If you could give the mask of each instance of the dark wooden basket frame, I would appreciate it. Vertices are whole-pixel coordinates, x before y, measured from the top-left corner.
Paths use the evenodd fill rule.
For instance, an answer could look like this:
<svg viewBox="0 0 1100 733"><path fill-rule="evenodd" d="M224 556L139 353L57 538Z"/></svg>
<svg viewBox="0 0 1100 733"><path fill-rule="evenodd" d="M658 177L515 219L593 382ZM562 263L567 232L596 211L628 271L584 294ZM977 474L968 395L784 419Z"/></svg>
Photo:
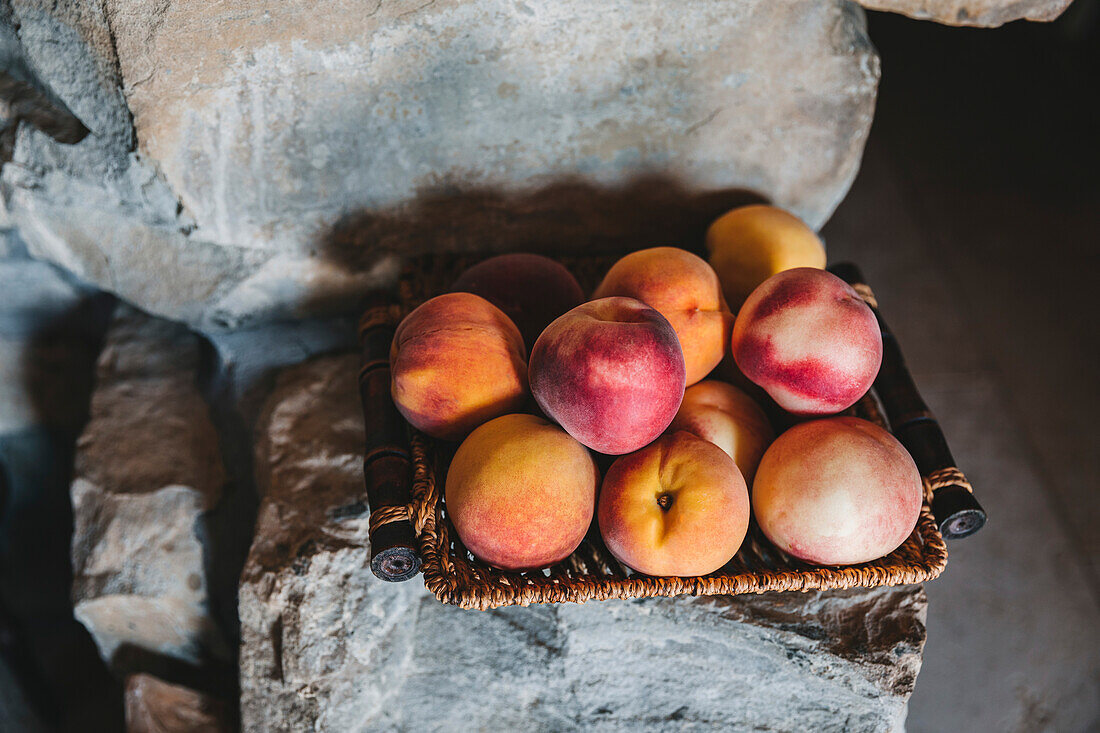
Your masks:
<svg viewBox="0 0 1100 733"><path fill-rule="evenodd" d="M426 587L445 603L481 610L500 606L656 596L734 594L894 585L922 582L937 577L947 564L945 540L968 536L982 527L986 517L964 475L958 470L937 422L919 395L895 339L878 312L877 302L856 266L846 263L829 268L857 290L878 316L884 343L883 366L870 392L850 412L889 428L914 458L925 484L925 499L916 528L908 540L892 554L870 563L841 567L813 566L786 556L768 541L753 521L740 553L715 574L699 577L650 577L628 571L609 554L594 529L569 559L545 570L520 573L500 571L474 559L464 548L446 517L441 481L454 446L433 440L406 425L390 398L389 352L395 327L403 315L430 296L444 291L465 263L477 259L438 254L407 263L398 297L376 294L359 324L363 359L359 386L366 420L365 478L370 511L369 533L372 571L383 580L403 582L422 570ZM593 257L562 260L574 269L603 270L612 259Z"/></svg>

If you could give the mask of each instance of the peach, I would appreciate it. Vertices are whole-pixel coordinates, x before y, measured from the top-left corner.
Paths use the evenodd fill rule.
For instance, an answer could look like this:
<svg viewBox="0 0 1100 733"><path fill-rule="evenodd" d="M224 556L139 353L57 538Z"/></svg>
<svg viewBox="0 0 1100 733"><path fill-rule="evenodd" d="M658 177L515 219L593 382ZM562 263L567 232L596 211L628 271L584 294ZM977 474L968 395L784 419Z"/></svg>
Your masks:
<svg viewBox="0 0 1100 733"><path fill-rule="evenodd" d="M465 270L455 282L451 291L463 291L479 295L498 307L513 320L523 336L526 345L529 350L540 333L551 321L584 301L584 293L574 277L562 264L545 256L523 253L511 253L489 258Z"/></svg>
<svg viewBox="0 0 1100 733"><path fill-rule="evenodd" d="M676 335L670 323L656 310L633 298L615 297L596 300L578 306L552 322L538 338L531 352L529 375L533 395L542 410L582 444L602 453L616 455L628 453L650 443L665 430L675 415L684 393L685 379L684 361Z"/></svg>
<svg viewBox="0 0 1100 733"><path fill-rule="evenodd" d="M687 388L680 408L668 431L685 430L718 446L732 458L747 482L751 485L756 469L765 450L774 438L772 427L762 408L749 396L734 386L714 380L705 380Z"/></svg>
<svg viewBox="0 0 1100 733"><path fill-rule="evenodd" d="M448 440L458 440L479 425L495 417L522 409L527 393L527 375L524 344L517 328L500 309L478 296L466 293L450 293L430 299L408 314L396 330L390 356L392 376L391 391L395 405L410 424L431 436Z"/></svg>
<svg viewBox="0 0 1100 733"><path fill-rule="evenodd" d="M841 279L825 271L812 268L796 268L776 274L754 290L738 314L732 334L732 351L737 365L748 379L761 387L785 410L798 415L819 415L834 414L850 407L870 388L880 368L882 357L882 337L875 315L857 293Z"/></svg>
<svg viewBox="0 0 1100 733"><path fill-rule="evenodd" d="M446 510L462 542L476 557L496 567L511 570L542 568L567 558L583 540L593 518L599 474L591 455L585 447L549 421L527 414L511 414L496 418L475 429L460 446L450 465L445 484Z"/></svg>
<svg viewBox="0 0 1100 733"><path fill-rule="evenodd" d="M746 482L730 457L715 445L682 430L665 436L641 450L615 460L602 483L597 512L598 523L605 545L620 562L641 573L660 576L699 576L717 571L737 553L747 533L750 507Z"/></svg>
<svg viewBox="0 0 1100 733"><path fill-rule="evenodd" d="M734 209L715 220L706 233L705 241L710 263L722 283L724 294L731 309L738 309L755 288L774 274L797 267L826 268L826 256L824 245L814 231L793 214L773 206L755 204Z"/></svg>
<svg viewBox="0 0 1100 733"><path fill-rule="evenodd" d="M753 485L753 510L760 528L773 544L790 555L812 563L838 565L867 562L889 554L909 537L917 522L922 503L922 479L911 456L890 433L871 422L853 417L837 417L804 422L783 433L768 449L759 466Z"/></svg>
<svg viewBox="0 0 1100 733"><path fill-rule="evenodd" d="M610 269L592 297L624 296L636 298L659 311L671 324L680 342L684 356L687 385L698 382L714 369L728 349L733 317L726 304L717 275L703 259L687 251L672 247L656 247L631 253L617 261Z"/></svg>

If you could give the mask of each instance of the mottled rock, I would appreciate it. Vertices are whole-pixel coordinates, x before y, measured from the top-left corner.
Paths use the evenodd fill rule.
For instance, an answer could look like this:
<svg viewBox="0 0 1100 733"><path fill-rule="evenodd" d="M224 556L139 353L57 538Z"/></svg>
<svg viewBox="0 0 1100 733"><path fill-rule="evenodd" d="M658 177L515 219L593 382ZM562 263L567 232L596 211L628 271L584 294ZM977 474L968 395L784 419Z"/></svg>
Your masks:
<svg viewBox="0 0 1100 733"><path fill-rule="evenodd" d="M267 489L255 542L240 588L242 723L245 731L564 730L621 731L683 729L870 731L901 731L924 645L926 600L920 587L744 597L654 599L467 611L443 605L427 593L419 579L399 584L382 583L370 573L360 463L362 424L355 395L356 357L326 357L289 370L281 377L258 428L258 465Z"/></svg>
<svg viewBox="0 0 1100 733"><path fill-rule="evenodd" d="M430 247L583 247L603 237L637 245L699 237L708 219L752 190L791 208L818 227L836 206L855 175L873 111L879 65L858 7L843 0L713 2L688 0L670 17L666 2L611 0L528 4L511 0L439 0L414 6L386 1L323 4L250 0L227 6L154 0L95 3L14 0L21 44L38 73L93 133L79 145L63 146L38 131L20 129L14 162L4 173L5 201L33 251L151 311L213 330L348 308L366 287L393 279L391 252ZM697 207L687 220L663 225L661 216L678 216L685 202ZM334 236L333 225L351 220L359 236Z"/></svg>
<svg viewBox="0 0 1100 733"><path fill-rule="evenodd" d="M72 548L74 613L89 628L104 658L112 662L133 648L200 666L210 658L229 657L224 640L211 617L206 562L205 511L216 503L227 480L210 412L196 384L200 339L180 325L160 321L123 306L117 311L98 362L90 419L78 441L72 494L74 517Z"/></svg>
<svg viewBox="0 0 1100 733"><path fill-rule="evenodd" d="M198 691L170 683L147 674L135 674L127 678L125 691L126 733L227 733L233 729L229 721L230 717L224 703Z"/></svg>
<svg viewBox="0 0 1100 733"><path fill-rule="evenodd" d="M1021 19L1036 21L1053 21L1071 4L1072 0L857 0L866 8L900 13L916 19L930 20L949 25L995 27L1005 23Z"/></svg>

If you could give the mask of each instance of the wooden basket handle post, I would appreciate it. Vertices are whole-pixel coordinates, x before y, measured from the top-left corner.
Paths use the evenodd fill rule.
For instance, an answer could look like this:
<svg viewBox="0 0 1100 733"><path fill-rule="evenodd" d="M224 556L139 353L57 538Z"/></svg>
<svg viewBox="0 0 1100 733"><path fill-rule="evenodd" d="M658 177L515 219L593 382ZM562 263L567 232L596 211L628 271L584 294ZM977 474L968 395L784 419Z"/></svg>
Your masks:
<svg viewBox="0 0 1100 733"><path fill-rule="evenodd" d="M913 457L931 495L931 509L944 539L961 539L977 532L986 523L986 513L977 500L969 483L957 468L940 426L920 395L906 365L897 341L880 314L873 294L857 265L845 262L831 266L829 270L853 286L873 310L883 334L883 359L880 371L874 382L874 388L886 412L892 431Z"/></svg>
<svg viewBox="0 0 1100 733"><path fill-rule="evenodd" d="M359 338L362 359L359 377L359 388L365 422L365 444L364 471L370 518L368 532L371 555L371 570L382 580L396 582L408 580L420 572L421 562L409 510L411 499L411 467L405 423L393 402L390 390L391 377L389 355L399 314L393 299L381 292L370 296L359 326Z"/></svg>

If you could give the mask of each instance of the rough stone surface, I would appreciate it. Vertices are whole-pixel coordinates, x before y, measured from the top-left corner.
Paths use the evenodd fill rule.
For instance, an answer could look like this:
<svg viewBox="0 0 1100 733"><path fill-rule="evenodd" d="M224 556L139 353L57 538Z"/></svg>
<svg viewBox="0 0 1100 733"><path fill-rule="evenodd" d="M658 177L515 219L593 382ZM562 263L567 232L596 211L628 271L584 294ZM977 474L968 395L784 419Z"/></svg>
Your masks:
<svg viewBox="0 0 1100 733"><path fill-rule="evenodd" d="M1071 4L1072 0L857 0L860 4L869 9L896 12L916 19L930 20L949 25L995 27L1011 21L1023 19L1034 21L1053 21Z"/></svg>
<svg viewBox="0 0 1100 733"><path fill-rule="evenodd" d="M147 674L136 674L126 678L125 701L127 733L228 733L232 730L225 704L200 692L162 680Z"/></svg>
<svg viewBox="0 0 1100 733"><path fill-rule="evenodd" d="M797 211L816 227L827 218L854 178L873 110L879 66L858 7L843 0L774 3L763 0L680 2L673 18L662 0L538 3L509 0L441 0L414 5L381 0L316 3L250 0L228 6L155 0L96 3L14 0L14 17L28 64L92 132L80 145L65 146L30 128L20 128L13 162L3 173L3 195L31 250L151 311L212 330L346 308L365 288L393 277L392 251L424 246L517 247L531 244L513 235L533 231L560 248L603 236L642 242L655 234L672 241L700 232L705 220L751 189ZM679 226L651 225L686 200L705 203L694 219ZM360 236L340 237L331 227L350 220Z"/></svg>
<svg viewBox="0 0 1100 733"><path fill-rule="evenodd" d="M682 598L502 609L482 614L442 605L427 593L419 579L397 585L380 582L369 571L361 467L362 424L355 395L356 357L324 357L284 372L258 425L258 465L266 492L253 549L240 588L242 723L245 731L566 730L750 730L901 731L907 702L921 663L927 602L921 587L810 594L773 594L760 597Z"/></svg>
<svg viewBox="0 0 1100 733"><path fill-rule="evenodd" d="M202 508L210 508L217 500L227 477L219 455L218 437L208 407L196 384L200 344L199 338L180 325L146 316L130 308L120 308L97 366L97 388L93 395L90 422L79 440L76 469L79 476L111 493L122 494L153 492L168 486L189 486L201 499Z"/></svg>
<svg viewBox="0 0 1100 733"><path fill-rule="evenodd" d="M104 658L113 663L121 652L132 654L133 648L199 665L212 657L227 657L225 644L209 613L209 583L205 566L205 511L216 502L227 479L219 453L218 438L206 404L195 382L200 340L184 327L154 319L127 307L119 307L97 365L97 385L92 397L91 416L77 444L75 477L72 487L74 526L72 545L74 613L89 628Z"/></svg>

